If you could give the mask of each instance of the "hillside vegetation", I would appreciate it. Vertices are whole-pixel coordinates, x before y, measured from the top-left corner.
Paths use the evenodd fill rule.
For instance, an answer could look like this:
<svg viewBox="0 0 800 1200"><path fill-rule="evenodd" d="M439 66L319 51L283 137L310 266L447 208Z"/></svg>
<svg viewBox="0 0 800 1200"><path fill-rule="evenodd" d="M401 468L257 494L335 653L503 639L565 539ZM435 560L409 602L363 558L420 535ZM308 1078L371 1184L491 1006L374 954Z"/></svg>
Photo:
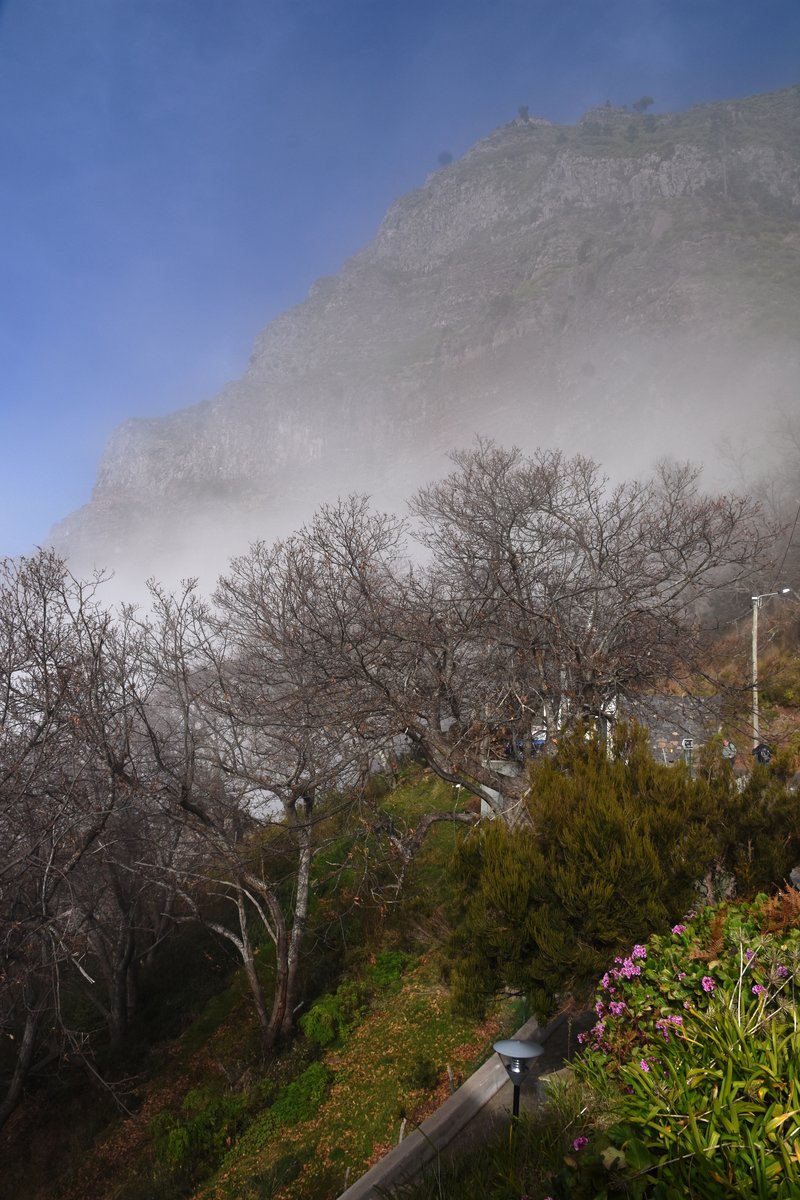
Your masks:
<svg viewBox="0 0 800 1200"><path fill-rule="evenodd" d="M326 506L290 539L234 558L208 601L191 580L174 593L153 582L148 612L103 603L103 576L81 581L50 551L0 565L0 724L0 1117L11 1182L25 1198L43 1197L56 1177L63 1196L173 1199L286 1186L297 1199L328 1200L342 1184L342 1166L359 1169L490 1043L506 997L516 997L542 1017L586 1000L608 958L679 922L687 907L781 888L800 859L790 736L770 764L738 779L721 740L746 717L747 679L713 634L718 608L788 559L758 504L745 495L704 494L692 467L665 462L652 477L614 486L589 459L542 451L530 457L483 439L454 457L452 474L412 497L413 524L374 510L363 496ZM644 732L619 720L625 706L658 689L697 690L697 680L715 695L719 732L707 736L692 766L654 763ZM382 1028L388 1048L374 1079L362 1083L370 1123L347 1125L357 1107L359 1042ZM786 625L786 669L778 637L763 646L784 720L792 714L791 627ZM324 1126L303 1128L325 1110Z"/></svg>
<svg viewBox="0 0 800 1200"><path fill-rule="evenodd" d="M220 938L210 938L203 925L181 926L166 942L143 979L139 1014L128 1040L112 1061L100 1043L89 1073L67 1060L30 1080L29 1094L2 1134L4 1166L0 1195L43 1200L57 1194L64 1200L172 1200L193 1196L332 1196L399 1138L402 1123L420 1120L489 1053L493 1038L513 1027L520 1013L501 998L487 1018L456 1017L451 1010L435 952L446 930L447 866L459 835L456 827L434 829L408 868L402 895L398 895L391 845L366 845L359 823L329 841L316 866L314 914L303 968L306 999L297 1035L285 1049L265 1057L249 983ZM405 781L390 791L374 781L385 817L398 831L444 800L453 808L454 791L418 769L410 769ZM266 989L274 977L263 933L255 948ZM91 1026L89 1012L74 1010L73 1019ZM99 1087L95 1069L104 1071L110 1090Z"/></svg>
<svg viewBox="0 0 800 1200"><path fill-rule="evenodd" d="M763 1200L790 1200L800 1194L800 1036L798 1025L798 972L800 968L800 897L792 888L773 897L760 896L752 903L725 903L688 912L683 922L610 960L598 986L595 1023L571 1072L550 1083L545 1108L506 1135L453 1162L439 1163L408 1188L392 1193L394 1200L433 1200L448 1195L467 1195L474 1200L606 1200L619 1194L639 1200L734 1200L747 1195Z"/></svg>
<svg viewBox="0 0 800 1200"><path fill-rule="evenodd" d="M774 773L760 767L744 791L737 790L729 765L716 755L701 762L694 782L683 768L654 764L640 734L622 734L613 760L582 735L564 745L557 761L534 764L530 804L534 829L434 825L405 865L391 843L433 809L459 803L455 791L419 767L408 767L397 786L373 780L373 802L383 815L384 835L355 824L340 830L316 861L311 936L304 958L305 1003L294 1041L266 1058L245 974L201 927L182 926L144 981L140 1018L112 1073L118 1108L67 1061L32 1083L25 1101L5 1131L3 1193L25 1200L127 1200L330 1200L429 1112L490 1052L491 1042L520 1023L524 992L544 1017L563 1004L588 1003L602 969L657 933L648 967L666 987L660 947L674 946L699 965L713 961L719 989L728 967L718 926L702 906L690 937L672 933L688 907L779 887L800 857L794 800ZM632 1147L628 1125L612 1140L606 1117L597 1117L597 1150L574 1162L606 1163L611 1145L620 1151L613 1168L657 1171L659 1158ZM591 1120L563 1098L547 1134L563 1158L565 1138L596 1137ZM791 905L753 909L758 929L794 927ZM660 1032L636 1017L635 1054L646 1058ZM618 1046L622 1070L633 1042L621 1022ZM495 1181L485 1196L515 1195ZM557 1170L577 1179L575 1164L561 1162ZM712 939L711 957L691 957ZM660 1001L652 1021L663 1021L667 1008ZM692 999L690 980L679 991Z"/></svg>

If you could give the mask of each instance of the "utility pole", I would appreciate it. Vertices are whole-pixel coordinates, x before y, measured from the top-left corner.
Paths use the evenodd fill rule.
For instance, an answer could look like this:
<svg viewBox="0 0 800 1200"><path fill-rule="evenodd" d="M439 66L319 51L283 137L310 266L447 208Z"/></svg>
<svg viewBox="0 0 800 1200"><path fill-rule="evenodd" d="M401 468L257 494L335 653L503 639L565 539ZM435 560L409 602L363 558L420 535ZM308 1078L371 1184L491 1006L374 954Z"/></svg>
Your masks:
<svg viewBox="0 0 800 1200"><path fill-rule="evenodd" d="M788 593L791 589L787 587L777 591L751 597L752 601L752 725L753 751L760 745L759 718L758 671L758 611L762 602L769 597Z"/></svg>
<svg viewBox="0 0 800 1200"><path fill-rule="evenodd" d="M753 750L760 744L759 725L759 714L758 681L757 673L758 669L758 610L763 597L755 595L752 599L752 725Z"/></svg>

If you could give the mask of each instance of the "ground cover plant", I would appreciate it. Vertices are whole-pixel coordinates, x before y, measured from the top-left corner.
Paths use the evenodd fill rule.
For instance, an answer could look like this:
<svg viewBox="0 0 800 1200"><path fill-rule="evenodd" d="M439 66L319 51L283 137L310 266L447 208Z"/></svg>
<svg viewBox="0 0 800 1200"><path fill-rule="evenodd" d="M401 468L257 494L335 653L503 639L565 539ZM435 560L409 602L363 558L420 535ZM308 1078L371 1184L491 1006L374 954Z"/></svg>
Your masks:
<svg viewBox="0 0 800 1200"><path fill-rule="evenodd" d="M375 959L374 978L380 981L381 998L358 1020L353 1017L349 989L340 986L339 995L346 990L345 1015L322 1059L312 1064L298 1082L308 1081L309 1087L292 1085L251 1125L223 1161L214 1180L198 1193L205 1200L260 1200L261 1196L284 1200L331 1200L397 1142L404 1124L411 1128L436 1109L462 1079L489 1054L492 1040L515 1023L516 1015L508 1001L495 1008L488 1020L477 1026L472 1020L454 1018L435 965L426 959L417 964L390 952ZM331 1030L330 1013L337 1005L325 998L309 1012L308 1026L328 1040Z"/></svg>

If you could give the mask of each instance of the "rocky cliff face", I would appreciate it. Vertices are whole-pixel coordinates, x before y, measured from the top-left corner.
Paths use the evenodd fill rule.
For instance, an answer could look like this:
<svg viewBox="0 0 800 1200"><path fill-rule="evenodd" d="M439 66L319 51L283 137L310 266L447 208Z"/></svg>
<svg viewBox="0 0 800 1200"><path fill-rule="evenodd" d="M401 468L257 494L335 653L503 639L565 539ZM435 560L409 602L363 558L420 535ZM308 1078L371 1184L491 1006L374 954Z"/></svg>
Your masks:
<svg viewBox="0 0 800 1200"><path fill-rule="evenodd" d="M104 454L91 502L56 528L53 540L81 570L98 563L141 577L167 560L174 570L215 569L253 537L285 532L319 503L343 491L366 490L393 506L418 483L442 471L446 452L482 433L529 448L542 443L591 454L615 473L631 474L666 453L709 459L723 437L743 445L754 415L796 408L800 357L800 87L666 116L643 116L615 109L593 109L574 128L521 119L501 128L391 207L375 239L332 277L317 281L305 302L272 322L258 338L246 373L211 401L158 420L131 420L116 431Z"/></svg>

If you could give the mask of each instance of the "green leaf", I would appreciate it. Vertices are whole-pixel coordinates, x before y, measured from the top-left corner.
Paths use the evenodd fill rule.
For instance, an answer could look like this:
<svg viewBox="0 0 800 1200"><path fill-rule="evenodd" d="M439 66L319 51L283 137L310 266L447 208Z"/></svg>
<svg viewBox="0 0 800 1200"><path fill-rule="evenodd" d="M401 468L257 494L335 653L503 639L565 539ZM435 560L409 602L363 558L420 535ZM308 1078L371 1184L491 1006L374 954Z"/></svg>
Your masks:
<svg viewBox="0 0 800 1200"><path fill-rule="evenodd" d="M636 1171L643 1171L648 1169L654 1165L654 1160L648 1148L644 1142L637 1138L632 1138L623 1144L624 1153L628 1164Z"/></svg>

